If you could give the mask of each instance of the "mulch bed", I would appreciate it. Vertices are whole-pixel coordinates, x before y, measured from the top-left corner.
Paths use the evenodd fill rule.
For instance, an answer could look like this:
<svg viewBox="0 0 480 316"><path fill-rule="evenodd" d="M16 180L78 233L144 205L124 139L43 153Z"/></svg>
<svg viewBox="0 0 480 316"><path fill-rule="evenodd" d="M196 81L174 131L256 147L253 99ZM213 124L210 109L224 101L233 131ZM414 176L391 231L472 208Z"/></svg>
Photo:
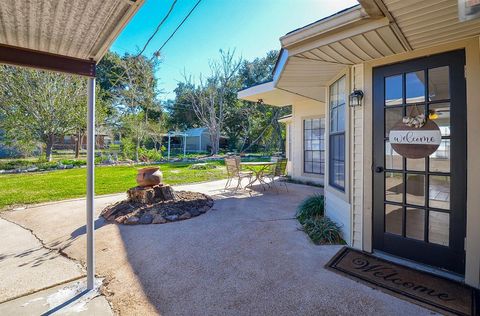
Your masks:
<svg viewBox="0 0 480 316"><path fill-rule="evenodd" d="M139 224L159 224L188 219L206 213L214 204L213 199L207 195L198 192L182 191L175 191L175 200L161 201L149 204L145 204L128 200L125 200L109 206L104 209L100 215L108 221L120 224L132 225Z"/></svg>

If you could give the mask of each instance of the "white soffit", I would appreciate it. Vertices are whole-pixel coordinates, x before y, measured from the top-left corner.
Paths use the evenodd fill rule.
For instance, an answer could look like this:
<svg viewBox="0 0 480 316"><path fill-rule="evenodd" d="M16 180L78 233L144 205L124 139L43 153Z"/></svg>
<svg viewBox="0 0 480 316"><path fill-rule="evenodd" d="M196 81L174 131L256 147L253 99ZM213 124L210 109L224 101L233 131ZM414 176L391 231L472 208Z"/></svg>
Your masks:
<svg viewBox="0 0 480 316"><path fill-rule="evenodd" d="M290 56L285 64L275 86L325 103L325 88L330 81L348 66L379 58L404 52L407 50L391 28L390 21L385 17L378 17L372 18L360 12L359 8L355 8L335 17L335 19L342 20L343 24L336 23L333 30L324 30L317 36L311 35L312 27L306 28L306 37L301 40L301 30L295 31L292 35L288 35L283 38L283 43L292 43L284 48ZM289 41L289 36L295 36L295 41ZM328 20L330 24L335 21ZM351 20L345 19L350 16Z"/></svg>
<svg viewBox="0 0 480 316"><path fill-rule="evenodd" d="M86 1L76 0L1 0L0 5L0 44L87 60L92 59L96 61L100 60L123 28L143 4L145 0L90 0Z"/></svg>
<svg viewBox="0 0 480 316"><path fill-rule="evenodd" d="M295 103L309 100L309 98L304 97L300 95L286 91L281 88L275 88L274 81L269 82L253 86L246 89L242 90L237 93L237 97L240 99L253 102L257 102L261 100L266 104L276 106L284 106L291 105Z"/></svg>
<svg viewBox="0 0 480 316"><path fill-rule="evenodd" d="M383 2L412 47L413 49L417 49L438 44L457 40L473 36L480 34L480 19L476 19L465 22L460 22L458 18L458 0L383 0Z"/></svg>

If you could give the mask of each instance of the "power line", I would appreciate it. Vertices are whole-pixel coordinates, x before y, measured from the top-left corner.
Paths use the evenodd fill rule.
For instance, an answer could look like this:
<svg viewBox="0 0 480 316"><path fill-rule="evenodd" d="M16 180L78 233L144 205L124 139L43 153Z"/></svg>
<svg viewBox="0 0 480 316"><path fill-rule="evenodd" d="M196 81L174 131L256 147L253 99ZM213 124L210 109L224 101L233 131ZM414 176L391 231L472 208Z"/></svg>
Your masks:
<svg viewBox="0 0 480 316"><path fill-rule="evenodd" d="M203 0L198 0L194 7L193 7L181 22L173 32L161 46L154 54L154 56L159 54L160 52L164 47L170 40L189 17L197 7L200 3Z"/></svg>
<svg viewBox="0 0 480 316"><path fill-rule="evenodd" d="M173 10L177 2L177 0L174 0L168 12L157 26L155 30L152 34L148 39L143 48L135 57L137 58L141 55L142 55L151 41L155 36L158 32L160 28L167 19Z"/></svg>

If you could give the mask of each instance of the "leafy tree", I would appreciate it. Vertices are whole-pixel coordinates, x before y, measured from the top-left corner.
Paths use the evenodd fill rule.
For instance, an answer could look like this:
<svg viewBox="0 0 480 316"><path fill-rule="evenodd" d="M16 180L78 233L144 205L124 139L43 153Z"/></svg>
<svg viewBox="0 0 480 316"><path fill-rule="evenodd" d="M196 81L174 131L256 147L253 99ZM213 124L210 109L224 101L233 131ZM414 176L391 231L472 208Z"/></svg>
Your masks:
<svg viewBox="0 0 480 316"><path fill-rule="evenodd" d="M0 118L1 116L0 127L6 131L6 139L13 143L39 142L44 143L46 159L51 162L55 136L60 136L72 134L84 127L86 119L87 98L86 89L86 79L77 76L6 66L2 66L0 70Z"/></svg>

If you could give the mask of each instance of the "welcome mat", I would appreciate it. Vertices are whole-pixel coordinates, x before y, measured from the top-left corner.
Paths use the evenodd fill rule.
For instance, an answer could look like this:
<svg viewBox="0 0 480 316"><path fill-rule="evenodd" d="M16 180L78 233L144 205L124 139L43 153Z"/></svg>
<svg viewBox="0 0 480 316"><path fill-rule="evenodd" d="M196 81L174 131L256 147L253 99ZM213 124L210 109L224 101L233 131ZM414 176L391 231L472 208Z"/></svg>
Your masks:
<svg viewBox="0 0 480 316"><path fill-rule="evenodd" d="M363 252L346 247L344 247L328 262L326 267L331 270L338 272L353 279L360 280L369 285L392 294L396 296L431 309L445 313L448 312L457 315L466 315L471 316L476 315L475 300L475 290L463 284L424 272L384 260Z"/></svg>

